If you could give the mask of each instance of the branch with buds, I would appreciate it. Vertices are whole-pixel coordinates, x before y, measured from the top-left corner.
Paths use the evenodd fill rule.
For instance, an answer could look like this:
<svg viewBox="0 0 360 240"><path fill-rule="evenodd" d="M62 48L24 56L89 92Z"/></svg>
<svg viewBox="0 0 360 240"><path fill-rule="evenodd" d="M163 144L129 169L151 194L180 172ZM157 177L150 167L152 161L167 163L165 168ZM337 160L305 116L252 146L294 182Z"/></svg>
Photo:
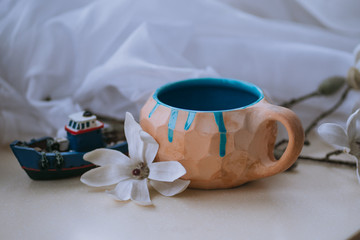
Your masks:
<svg viewBox="0 0 360 240"><path fill-rule="evenodd" d="M346 77L337 76L326 78L328 79L323 80L315 91L309 93L281 104L281 106L285 107L290 108L306 100L316 97L328 97L333 95L343 89L342 93L339 98L334 105L314 118L310 124L305 129L305 140L304 145L310 145L310 142L308 138L309 133L317 126L320 121L327 117L339 108L343 103L346 99L348 95L351 90L360 90L360 73L358 69L354 67L351 67L348 72L348 76ZM347 162L339 159L330 159L331 156L338 155L345 152L342 150L337 150L327 154L322 158L315 158L313 157L300 155L299 159L316 161L321 162L346 165L352 167L356 167L356 163L351 162ZM275 145L275 149L274 151L275 157L280 157L284 151L286 146L285 145L288 141L287 139L283 139ZM295 164L290 169L294 168L297 165Z"/></svg>

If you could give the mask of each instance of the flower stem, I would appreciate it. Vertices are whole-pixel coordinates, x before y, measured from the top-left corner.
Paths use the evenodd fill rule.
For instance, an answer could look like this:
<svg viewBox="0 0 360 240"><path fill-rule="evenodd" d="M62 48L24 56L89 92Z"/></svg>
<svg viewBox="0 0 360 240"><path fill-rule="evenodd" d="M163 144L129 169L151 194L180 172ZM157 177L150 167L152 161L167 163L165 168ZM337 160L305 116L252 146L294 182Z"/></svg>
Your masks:
<svg viewBox="0 0 360 240"><path fill-rule="evenodd" d="M288 108L290 108L296 104L301 102L312 97L318 96L322 95L317 91L313 91L315 92L310 93L298 98L291 99L290 101L282 103L280 106Z"/></svg>
<svg viewBox="0 0 360 240"><path fill-rule="evenodd" d="M339 100L333 107L319 115L318 117L314 119L312 123L306 128L305 133L305 138L309 133L318 123L318 122L332 113L339 107L340 107L342 103L343 103L347 96L351 88L352 87L348 86L343 93L340 99Z"/></svg>
<svg viewBox="0 0 360 240"><path fill-rule="evenodd" d="M356 167L356 163L354 162L345 161L341 160L333 159L329 159L325 157L326 158L316 158L308 156L303 156L301 155L297 158L303 160L308 160L320 162L326 163L333 164L343 165L351 167Z"/></svg>
<svg viewBox="0 0 360 240"><path fill-rule="evenodd" d="M344 151L342 150L336 150L332 152L328 152L330 153L326 154L325 159L328 160L329 160L330 156L334 155L338 155L344 153Z"/></svg>

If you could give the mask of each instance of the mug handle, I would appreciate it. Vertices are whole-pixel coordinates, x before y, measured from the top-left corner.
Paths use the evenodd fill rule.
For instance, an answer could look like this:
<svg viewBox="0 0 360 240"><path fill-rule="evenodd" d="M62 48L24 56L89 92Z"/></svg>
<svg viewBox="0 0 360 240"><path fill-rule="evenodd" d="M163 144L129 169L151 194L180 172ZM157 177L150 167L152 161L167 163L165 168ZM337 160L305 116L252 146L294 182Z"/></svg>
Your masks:
<svg viewBox="0 0 360 240"><path fill-rule="evenodd" d="M271 176L286 170L296 161L302 149L304 142L305 137L303 128L301 122L294 112L284 107L279 106L268 103L265 99L256 105L254 110L256 115L257 119L262 122L268 121L270 120L277 121L284 125L286 130L288 134L289 139L288 144L283 154L278 161L274 156L272 150L269 159L262 159L260 164L255 165L253 171L250 172L252 176L253 180L260 178ZM274 148L274 143L270 147Z"/></svg>

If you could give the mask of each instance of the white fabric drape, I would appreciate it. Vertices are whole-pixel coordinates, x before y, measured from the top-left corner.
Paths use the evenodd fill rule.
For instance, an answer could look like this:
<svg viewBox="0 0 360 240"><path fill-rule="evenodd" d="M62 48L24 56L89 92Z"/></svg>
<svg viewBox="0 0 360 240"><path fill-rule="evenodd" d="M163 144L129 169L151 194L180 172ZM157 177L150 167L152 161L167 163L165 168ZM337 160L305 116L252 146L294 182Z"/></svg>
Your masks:
<svg viewBox="0 0 360 240"><path fill-rule="evenodd" d="M109 1L67 0L62 1L4 0L0 2L0 143L7 143L15 139L26 139L53 134L67 122L67 115L84 108L106 116L124 118L125 112L130 111L137 117L141 106L156 88L167 82L197 77L218 76L243 80L252 82L264 89L275 103L313 91L324 78L335 75L345 76L350 66L354 65L354 50L360 39L360 2L356 0L337 1L333 0L262 0L258 1L242 0L136 0ZM331 106L339 95L305 103L295 109L305 125L321 109ZM349 114L355 102L359 100L360 93L353 91L345 103L330 120L345 120Z"/></svg>

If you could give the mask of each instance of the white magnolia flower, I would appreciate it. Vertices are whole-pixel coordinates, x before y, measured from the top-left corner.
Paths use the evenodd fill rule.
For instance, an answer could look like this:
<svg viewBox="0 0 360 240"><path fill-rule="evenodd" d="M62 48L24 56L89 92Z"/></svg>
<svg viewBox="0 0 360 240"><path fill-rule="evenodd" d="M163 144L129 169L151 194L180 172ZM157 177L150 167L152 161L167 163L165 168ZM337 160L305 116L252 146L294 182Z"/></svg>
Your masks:
<svg viewBox="0 0 360 240"><path fill-rule="evenodd" d="M153 162L159 147L158 143L147 133L141 129L140 125L136 122L130 113L126 113L125 124L125 135L128 143L129 157L118 151L106 149L97 149L84 155L84 159L100 167L92 169L81 176L81 181L89 186L98 187L109 186L117 184L115 188L107 192L119 200L123 201L131 199L142 205L151 205L152 203L149 196L148 183L155 189L163 195L168 196L172 196L185 190L191 181L178 179L186 173L185 169L178 161L157 162Z"/></svg>
<svg viewBox="0 0 360 240"><path fill-rule="evenodd" d="M360 129L357 128L357 122L360 118L360 109L357 109L354 113L350 115L347 121L346 125L346 129L337 124L331 123L326 123L321 125L318 129L319 134L325 141L338 148L341 148L344 152L352 155L356 157L357 168L357 172L359 183L360 181L359 163L360 155Z"/></svg>
<svg viewBox="0 0 360 240"><path fill-rule="evenodd" d="M345 152L355 156L360 156L359 148L360 146L358 141L360 141L360 132L358 132L356 126L356 122L360 115L360 108L354 112L354 113L350 115L347 121L346 129L337 124L331 123L327 123L323 124L318 128L318 132L321 137L327 142L337 147L342 148Z"/></svg>

